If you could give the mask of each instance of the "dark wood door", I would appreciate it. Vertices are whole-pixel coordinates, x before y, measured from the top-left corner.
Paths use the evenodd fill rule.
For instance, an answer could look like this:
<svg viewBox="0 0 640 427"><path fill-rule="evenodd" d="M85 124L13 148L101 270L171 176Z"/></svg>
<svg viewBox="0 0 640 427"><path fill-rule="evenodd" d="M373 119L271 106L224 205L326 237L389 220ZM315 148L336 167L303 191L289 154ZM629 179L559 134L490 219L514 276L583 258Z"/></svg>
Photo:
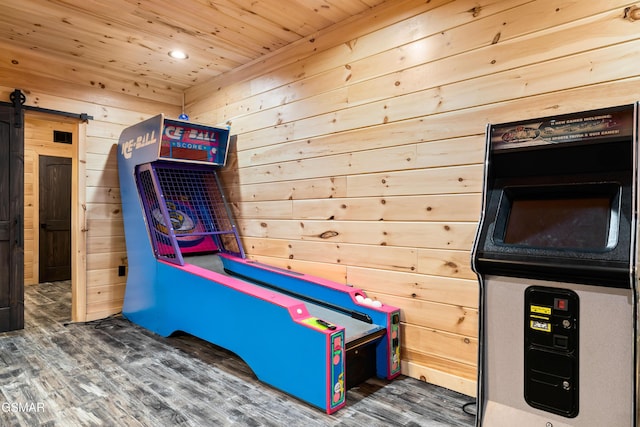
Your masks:
<svg viewBox="0 0 640 427"><path fill-rule="evenodd" d="M51 156L39 156L39 220L40 224L39 241L39 282L47 282L71 279L71 159Z"/></svg>
<svg viewBox="0 0 640 427"><path fill-rule="evenodd" d="M16 120L14 107L0 106L0 332L24 328L24 247L23 243L24 181L24 143L23 138L22 117L17 117L20 128L15 126Z"/></svg>

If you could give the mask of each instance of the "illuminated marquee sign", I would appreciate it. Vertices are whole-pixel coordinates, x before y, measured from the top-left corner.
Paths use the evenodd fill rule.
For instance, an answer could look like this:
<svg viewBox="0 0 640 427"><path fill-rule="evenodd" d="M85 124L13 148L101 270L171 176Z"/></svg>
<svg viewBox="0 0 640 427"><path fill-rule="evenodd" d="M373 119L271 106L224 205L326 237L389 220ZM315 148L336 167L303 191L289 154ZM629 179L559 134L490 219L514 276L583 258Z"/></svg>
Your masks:
<svg viewBox="0 0 640 427"><path fill-rule="evenodd" d="M172 122L165 120L160 151L160 157L167 159L207 163L224 165L227 148L228 130L201 126L180 122Z"/></svg>
<svg viewBox="0 0 640 427"><path fill-rule="evenodd" d="M560 118L537 119L529 121L492 126L491 131L491 139L493 150L497 150L566 143L600 141L611 139L630 138L634 129L633 116L628 109L614 108L599 110L584 112L565 115Z"/></svg>

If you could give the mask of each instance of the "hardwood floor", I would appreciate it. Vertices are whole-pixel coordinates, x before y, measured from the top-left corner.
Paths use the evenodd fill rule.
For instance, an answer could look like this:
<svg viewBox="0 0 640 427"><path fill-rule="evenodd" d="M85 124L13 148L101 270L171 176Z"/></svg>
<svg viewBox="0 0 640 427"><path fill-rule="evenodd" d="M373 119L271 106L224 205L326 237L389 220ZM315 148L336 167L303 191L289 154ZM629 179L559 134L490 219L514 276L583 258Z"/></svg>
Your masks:
<svg viewBox="0 0 640 427"><path fill-rule="evenodd" d="M452 427L474 425L474 417L463 412L461 407L472 398L403 376L390 382L373 378L347 392L347 406L333 415L329 415L258 381L245 363L232 353L191 336L160 337L133 324L120 316L89 323L69 323L71 290L69 281L25 287L25 330L0 334L0 426L153 426L284 426L289 427L332 426L349 427L423 426Z"/></svg>

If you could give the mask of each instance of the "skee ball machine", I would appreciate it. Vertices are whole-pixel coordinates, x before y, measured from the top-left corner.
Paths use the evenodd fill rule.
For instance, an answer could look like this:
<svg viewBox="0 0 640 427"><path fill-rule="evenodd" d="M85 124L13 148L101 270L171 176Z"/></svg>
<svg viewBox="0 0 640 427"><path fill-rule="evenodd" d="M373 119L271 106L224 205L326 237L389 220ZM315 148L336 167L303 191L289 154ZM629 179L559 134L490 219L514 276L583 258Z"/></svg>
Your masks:
<svg viewBox="0 0 640 427"><path fill-rule="evenodd" d="M638 426L637 237L638 176L637 153L637 105L618 107L505 124L489 125L487 131L484 198L481 218L472 254L472 263L480 281L480 335L477 425L488 426L551 427L578 426Z"/></svg>
<svg viewBox="0 0 640 427"><path fill-rule="evenodd" d="M160 115L123 130L118 144L118 165L128 261L128 269L123 314L129 320L163 336L182 331L232 351L244 360L260 380L332 414L344 405L346 390L373 376L390 379L400 374L400 314L398 309L369 299L363 290L307 275L273 267L247 259L217 173L225 164L228 150L229 130L167 119Z"/></svg>

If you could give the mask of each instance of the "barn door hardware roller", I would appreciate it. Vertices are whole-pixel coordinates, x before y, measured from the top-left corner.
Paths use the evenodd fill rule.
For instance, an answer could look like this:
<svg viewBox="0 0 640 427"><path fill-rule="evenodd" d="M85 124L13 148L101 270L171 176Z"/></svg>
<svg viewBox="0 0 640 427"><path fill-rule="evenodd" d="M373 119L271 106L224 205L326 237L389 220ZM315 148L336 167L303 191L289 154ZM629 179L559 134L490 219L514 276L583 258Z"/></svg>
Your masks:
<svg viewBox="0 0 640 427"><path fill-rule="evenodd" d="M10 95L10 100L13 105L15 112L15 118L14 127L18 128L22 128L23 106L26 101L26 97L19 89L15 89Z"/></svg>

